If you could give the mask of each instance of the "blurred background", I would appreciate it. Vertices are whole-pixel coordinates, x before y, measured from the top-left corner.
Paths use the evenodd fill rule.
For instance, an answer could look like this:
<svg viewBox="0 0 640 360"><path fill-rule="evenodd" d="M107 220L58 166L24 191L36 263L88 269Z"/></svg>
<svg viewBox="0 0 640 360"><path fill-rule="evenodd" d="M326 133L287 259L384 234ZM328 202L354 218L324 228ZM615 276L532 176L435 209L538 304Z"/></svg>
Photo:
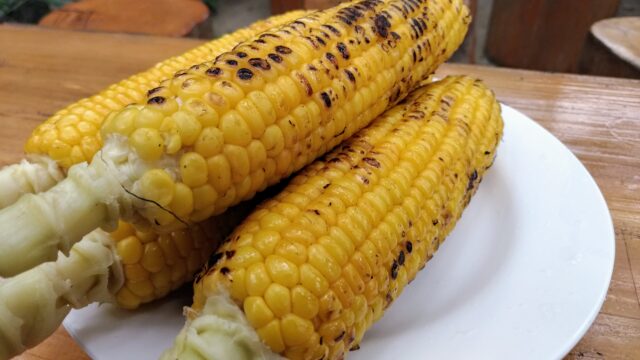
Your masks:
<svg viewBox="0 0 640 360"><path fill-rule="evenodd" d="M462 63L470 63L547 71L634 78L640 78L640 0L465 0L472 10L474 22L465 42L451 61ZM60 29L132 33L162 36L209 38L217 37L270 15L300 8L321 9L338 4L340 0L0 0L0 22L29 24Z"/></svg>

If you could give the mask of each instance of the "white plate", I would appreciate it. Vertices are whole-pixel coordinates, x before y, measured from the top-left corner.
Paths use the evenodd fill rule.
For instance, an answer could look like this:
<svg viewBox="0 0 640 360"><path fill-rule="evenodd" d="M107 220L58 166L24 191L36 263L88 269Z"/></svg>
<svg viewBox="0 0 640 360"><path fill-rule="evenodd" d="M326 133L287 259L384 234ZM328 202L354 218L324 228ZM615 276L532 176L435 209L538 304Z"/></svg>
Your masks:
<svg viewBox="0 0 640 360"><path fill-rule="evenodd" d="M584 334L598 313L606 294L614 263L614 231L606 204L595 182L583 166L563 144L529 118L507 106L502 106L506 132L496 160L455 230L445 242L434 258L365 337L360 350L350 353L349 359L549 359L562 358ZM111 306L93 306L71 313L64 322L65 327L94 359L154 359L169 346L182 325L181 306L190 304L188 295L182 294L133 312L119 310Z"/></svg>

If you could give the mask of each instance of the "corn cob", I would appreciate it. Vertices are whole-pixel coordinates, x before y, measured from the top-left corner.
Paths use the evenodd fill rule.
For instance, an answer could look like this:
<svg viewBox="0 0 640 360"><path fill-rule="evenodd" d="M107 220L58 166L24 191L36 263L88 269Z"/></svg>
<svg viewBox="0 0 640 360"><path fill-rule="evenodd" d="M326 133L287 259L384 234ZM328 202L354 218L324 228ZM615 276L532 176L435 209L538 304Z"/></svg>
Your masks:
<svg viewBox="0 0 640 360"><path fill-rule="evenodd" d="M485 171L492 163L502 131L500 108L493 95L480 81L465 77L451 77L416 90L406 102L388 111L366 129L296 176L280 194L264 203L238 227L196 280L193 307L187 313L188 323L165 358L204 359L235 358L236 352L251 349L256 357L269 358L270 351L291 359L342 359L348 349L357 348L365 333L427 262L453 227L476 189ZM219 345L233 337L233 345Z"/></svg>
<svg viewBox="0 0 640 360"><path fill-rule="evenodd" d="M54 262L45 263L9 279L0 282L0 359L5 359L18 354L44 340L55 331L72 308L78 309L93 303L114 303L124 308L133 309L146 302L162 297L172 290L192 279L197 270L201 268L213 251L254 206L256 202L250 201L232 208L223 214L184 230L160 236L138 231L126 223L122 223L116 232L109 234L100 230L93 231L72 247L68 257L62 256Z"/></svg>
<svg viewBox="0 0 640 360"><path fill-rule="evenodd" d="M460 0L412 0L346 2L328 11L313 13L273 32L267 32L250 42L243 43L212 61L180 72L149 93L146 106L133 105L109 115L101 129L104 146L89 165L79 164L70 169L67 178L49 191L38 196L26 195L13 205L0 211L0 238L11 239L0 244L0 275L14 272L43 259L55 258L58 249L64 253L83 235L98 226L110 227L119 217L164 231L182 227L219 213L301 168L366 125L389 106L398 102L420 81L451 55L463 39L469 22L468 10Z"/></svg>
<svg viewBox="0 0 640 360"><path fill-rule="evenodd" d="M295 20L308 12L297 10L259 21L247 27L201 45L181 55L170 58L141 73L137 74L110 86L98 94L81 100L59 111L35 129L25 145L25 152L30 160L4 168L0 173L0 208L7 206L16 201L22 194L44 191L53 186L63 178L63 174L71 165L90 160L102 144L99 128L107 114L112 111L119 110L131 103L139 103L145 100L147 91L159 85L162 80L171 77L179 70L214 58L223 52L231 50L235 45L271 28Z"/></svg>

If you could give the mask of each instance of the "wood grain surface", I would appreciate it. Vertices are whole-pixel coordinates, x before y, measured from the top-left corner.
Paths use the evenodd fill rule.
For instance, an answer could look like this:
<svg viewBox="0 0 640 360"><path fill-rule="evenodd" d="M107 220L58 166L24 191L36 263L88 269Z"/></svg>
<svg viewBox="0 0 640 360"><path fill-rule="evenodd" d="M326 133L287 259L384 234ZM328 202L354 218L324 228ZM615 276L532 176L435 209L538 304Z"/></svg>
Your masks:
<svg viewBox="0 0 640 360"><path fill-rule="evenodd" d="M586 166L602 190L612 214L616 232L616 263L612 282L604 305L593 326L566 358L571 359L640 359L640 226L640 81L458 65L444 65L439 74L467 74L479 77L494 89L499 99L532 117L567 145ZM69 32L2 25L0 29L0 150L0 166L17 161L22 157L22 147L33 128L57 110L72 102L96 92L109 84L142 70L167 57L178 54L200 43L194 40L123 35ZM63 329L59 329L50 339L23 355L19 359L88 359Z"/></svg>

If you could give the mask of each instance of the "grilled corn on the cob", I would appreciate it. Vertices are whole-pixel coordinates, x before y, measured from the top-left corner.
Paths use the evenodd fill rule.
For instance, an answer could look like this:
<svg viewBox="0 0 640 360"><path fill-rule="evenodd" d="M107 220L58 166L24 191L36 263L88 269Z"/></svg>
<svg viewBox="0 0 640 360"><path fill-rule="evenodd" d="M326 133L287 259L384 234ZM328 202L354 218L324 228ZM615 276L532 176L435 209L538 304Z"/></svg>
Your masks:
<svg viewBox="0 0 640 360"><path fill-rule="evenodd" d="M465 77L451 77L416 90L405 102L388 111L370 126L295 177L279 195L263 204L238 227L196 280L193 308L187 312L189 322L166 357L185 359L229 359L246 350L268 358L263 342L273 352L291 359L341 359L347 350L357 347L365 333L433 255L455 224L477 187L485 171L492 163L502 131L500 107L492 93L480 81Z"/></svg>
<svg viewBox="0 0 640 360"><path fill-rule="evenodd" d="M99 128L107 114L111 111L120 110L128 104L142 102L146 97L147 91L159 85L161 81L174 75L178 70L213 59L220 54L231 49L237 44L273 27L282 25L303 16L308 12L299 10L275 16L268 19L259 21L247 27L201 45L181 55L167 59L144 72L137 74L110 86L98 94L81 100L59 111L35 129L25 145L25 151L29 159L17 164L5 167L0 172L0 208L7 206L17 200L22 194L45 191L64 178L63 174L71 165L90 160L102 144Z"/></svg>
<svg viewBox="0 0 640 360"><path fill-rule="evenodd" d="M89 165L77 165L71 168L67 178L49 191L38 196L26 195L15 204L0 211L0 238L11 240L0 243L0 274L12 273L45 259L54 258L58 250L65 252L83 235L98 226L110 227L119 216L166 231L196 222L218 213L287 176L365 126L388 106L398 102L422 79L427 76L454 51L463 39L469 20L468 11L461 0L387 1L349 2L324 12L317 12L239 46L211 62L182 71L150 93L146 106L133 105L110 115L101 128L104 146Z"/></svg>

